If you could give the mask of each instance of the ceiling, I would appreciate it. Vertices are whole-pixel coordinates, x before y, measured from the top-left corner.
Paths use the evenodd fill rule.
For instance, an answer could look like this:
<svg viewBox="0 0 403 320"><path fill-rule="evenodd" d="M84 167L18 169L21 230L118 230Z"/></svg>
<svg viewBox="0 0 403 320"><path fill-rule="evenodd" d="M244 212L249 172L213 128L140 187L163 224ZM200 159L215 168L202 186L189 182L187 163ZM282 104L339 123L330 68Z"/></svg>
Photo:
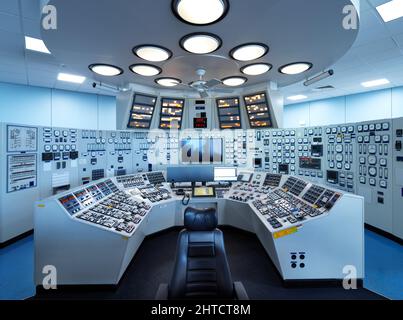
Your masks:
<svg viewBox="0 0 403 320"><path fill-rule="evenodd" d="M382 20L375 7L389 1L390 0L361 0L361 23L358 36L353 46L344 57L343 57L331 67L336 72L333 77L323 80L307 88L301 82L281 89L285 97L300 94L306 95L308 99L295 102L285 100L286 104L296 103L340 96L403 85L403 18L386 23ZM379 79L386 78L392 83L383 86L372 88L365 88L361 86L362 82ZM335 89L317 92L311 90L319 86L333 85Z"/></svg>
<svg viewBox="0 0 403 320"><path fill-rule="evenodd" d="M284 96L303 94L308 95L307 101L365 91L360 82L386 77L391 81L391 86L403 85L403 18L384 24L374 7L388 0L361 0L361 24L357 39L350 50L349 39L344 38L330 37L327 27L333 20L326 15L317 15L317 10L300 14L306 4L340 3L345 0L324 1L320 0L301 1L297 0L255 0L262 5L269 2L272 8L283 6L283 15L275 14L269 19L256 19L252 12L245 20L245 14L251 10L244 0L231 0L242 10L236 10L219 24L224 24L219 28L213 25L201 29L218 34L225 43L216 54L228 57L228 51L234 46L243 42L258 41L267 42L271 49L268 55L260 60L270 62L276 67L296 59L309 59L314 53L317 67L308 76L315 74L330 65L335 71L335 76L311 86L333 85L336 89L320 92L313 92L302 85L299 78L281 78L274 69L266 77L251 78L247 85L268 80L277 81ZM109 15L104 11L91 11L87 4L97 2L97 8L107 1L79 0L60 1L60 6L77 2L73 17L67 20L79 24L82 29L66 31L69 36L62 41L44 37L53 54L49 55L27 51L24 47L24 35L41 38L39 8L39 0L0 0L0 81L69 90L114 95L107 91L91 88L94 77L87 68L87 61L83 57L93 49L97 50L97 56L105 60L114 58L112 53L121 40L120 33L116 34L103 24L86 27L88 16L102 19L101 12L109 19ZM185 82L193 77L191 67L180 69L179 59L194 59L179 49L178 41L181 36L194 31L194 27L183 24L172 15L166 15L163 10L156 10L148 30L135 24L141 22L146 23L147 19L136 22L130 21L123 30L133 30L130 36L143 36L145 40L163 44L177 54L177 58L167 61L166 72L172 73L183 72ZM131 48L138 43L133 40L118 51L119 62L132 83L145 81L128 71L128 65L136 62L138 58L131 53ZM58 72L82 73L91 78L82 85L71 84L56 80ZM239 74L239 65L235 61L227 59L225 73ZM309 27L306 21L314 20L315 30L303 36L298 32L298 28ZM101 40L107 35L114 36L115 40L105 45ZM168 37L162 36L159 30L165 30L167 25L172 31ZM136 0L146 4L160 2L171 2L164 0ZM114 4L123 3L130 0L113 0ZM221 73L211 73L208 77L220 77ZM63 49L63 41L69 48L59 51L58 46ZM123 78L116 82L120 85L127 81ZM285 12L286 7L294 7L293 11ZM262 30L258 35L251 30ZM199 64L208 63L203 58ZM71 44L77 44L78 48L74 49ZM296 81L300 83L285 86ZM76 36L81 30L83 35Z"/></svg>

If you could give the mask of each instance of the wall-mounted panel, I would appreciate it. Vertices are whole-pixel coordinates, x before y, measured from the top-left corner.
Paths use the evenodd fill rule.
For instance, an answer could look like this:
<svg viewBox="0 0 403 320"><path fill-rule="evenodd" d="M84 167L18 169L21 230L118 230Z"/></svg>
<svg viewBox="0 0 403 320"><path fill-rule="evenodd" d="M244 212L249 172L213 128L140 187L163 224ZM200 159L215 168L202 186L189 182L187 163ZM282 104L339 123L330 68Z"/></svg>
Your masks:
<svg viewBox="0 0 403 320"><path fill-rule="evenodd" d="M184 99L172 98L161 98L161 107L160 116L159 129L181 129L182 125L182 121L184 109L185 101Z"/></svg>
<svg viewBox="0 0 403 320"><path fill-rule="evenodd" d="M145 129L150 129L152 120L154 114L157 97L140 94L135 94L133 100L132 107L130 111L130 115L128 124L128 128Z"/></svg>
<svg viewBox="0 0 403 320"><path fill-rule="evenodd" d="M239 129L243 126L241 124L240 103L240 99L237 97L233 98L220 98L216 100L218 111L218 117L219 121L220 129Z"/></svg>

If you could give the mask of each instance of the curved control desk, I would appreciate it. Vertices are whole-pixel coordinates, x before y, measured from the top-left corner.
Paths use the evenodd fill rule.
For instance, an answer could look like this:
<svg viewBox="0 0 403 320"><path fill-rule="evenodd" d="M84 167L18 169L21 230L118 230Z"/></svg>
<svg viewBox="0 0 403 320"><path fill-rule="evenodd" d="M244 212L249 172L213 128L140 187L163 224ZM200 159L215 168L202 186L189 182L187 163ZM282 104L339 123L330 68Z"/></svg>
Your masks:
<svg viewBox="0 0 403 320"><path fill-rule="evenodd" d="M79 187L36 203L35 210L35 282L37 286L42 285L47 265L57 268L57 285L90 285L94 284L113 285L118 283L145 237L170 227L183 225L183 212L187 206L182 204L182 196L177 196L174 187L165 182L165 172L149 172L100 180L94 183ZM362 197L318 185L296 177L262 172L251 172L243 171L232 186L216 185L216 197L191 198L188 205L201 208L216 206L220 225L227 225L252 232L256 234L284 280L345 279L344 267L354 265L357 279L364 278L364 202Z"/></svg>

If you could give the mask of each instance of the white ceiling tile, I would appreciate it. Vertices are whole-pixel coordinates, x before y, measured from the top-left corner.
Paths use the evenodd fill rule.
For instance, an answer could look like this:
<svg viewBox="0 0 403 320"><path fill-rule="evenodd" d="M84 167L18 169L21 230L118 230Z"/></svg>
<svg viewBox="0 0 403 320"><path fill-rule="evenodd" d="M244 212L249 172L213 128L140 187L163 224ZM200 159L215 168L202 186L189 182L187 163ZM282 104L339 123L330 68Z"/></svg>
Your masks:
<svg viewBox="0 0 403 320"><path fill-rule="evenodd" d="M356 40L353 46L358 46L375 40L385 38L390 36L390 34L386 28L380 17L375 14L374 10L370 10L362 13L360 19L360 29Z"/></svg>
<svg viewBox="0 0 403 320"><path fill-rule="evenodd" d="M40 39L42 38L41 34L40 23L39 21L25 18L23 18L23 32L25 36L28 36Z"/></svg>
<svg viewBox="0 0 403 320"><path fill-rule="evenodd" d="M0 30L0 39L2 39L2 41L0 41L0 55L19 55L23 54L25 46L23 37L21 34L17 34L4 31Z"/></svg>

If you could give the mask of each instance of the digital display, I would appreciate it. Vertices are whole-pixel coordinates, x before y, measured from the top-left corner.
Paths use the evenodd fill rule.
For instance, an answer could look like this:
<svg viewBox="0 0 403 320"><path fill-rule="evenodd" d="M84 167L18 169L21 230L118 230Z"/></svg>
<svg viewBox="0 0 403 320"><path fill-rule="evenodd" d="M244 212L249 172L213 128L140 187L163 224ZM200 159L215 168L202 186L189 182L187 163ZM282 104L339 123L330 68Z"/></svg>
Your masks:
<svg viewBox="0 0 403 320"><path fill-rule="evenodd" d="M247 183L251 181L253 173L252 175L252 173L248 173L242 172L238 177L237 181L243 182L247 182Z"/></svg>
<svg viewBox="0 0 403 320"><path fill-rule="evenodd" d="M215 189L212 187L197 187L193 188L193 197L215 197Z"/></svg>
<svg viewBox="0 0 403 320"><path fill-rule="evenodd" d="M334 184L338 184L338 180L339 180L338 176L338 172L337 171L329 170L327 172L327 182Z"/></svg>
<svg viewBox="0 0 403 320"><path fill-rule="evenodd" d="M308 157L300 157L299 160L299 164L301 169L322 170L321 169L321 159L319 159Z"/></svg>
<svg viewBox="0 0 403 320"><path fill-rule="evenodd" d="M260 158L255 158L253 159L254 167L255 168L261 168L262 166L262 159Z"/></svg>
<svg viewBox="0 0 403 320"><path fill-rule="evenodd" d="M279 167L279 173L284 174L288 174L289 172L289 165L287 164L280 164Z"/></svg>
<svg viewBox="0 0 403 320"><path fill-rule="evenodd" d="M208 122L207 123L207 118L194 118L193 121L193 127L197 129L202 129L207 128Z"/></svg>
<svg viewBox="0 0 403 320"><path fill-rule="evenodd" d="M311 148L311 155L315 157L322 157L323 155L323 145L312 145Z"/></svg>
<svg viewBox="0 0 403 320"><path fill-rule="evenodd" d="M218 167L214 168L214 181L236 181L237 179L237 169L235 168L223 168Z"/></svg>
<svg viewBox="0 0 403 320"><path fill-rule="evenodd" d="M181 141L181 153L182 163L197 163L201 164L206 163L223 163L223 140L216 138L201 138L199 139L186 139Z"/></svg>

